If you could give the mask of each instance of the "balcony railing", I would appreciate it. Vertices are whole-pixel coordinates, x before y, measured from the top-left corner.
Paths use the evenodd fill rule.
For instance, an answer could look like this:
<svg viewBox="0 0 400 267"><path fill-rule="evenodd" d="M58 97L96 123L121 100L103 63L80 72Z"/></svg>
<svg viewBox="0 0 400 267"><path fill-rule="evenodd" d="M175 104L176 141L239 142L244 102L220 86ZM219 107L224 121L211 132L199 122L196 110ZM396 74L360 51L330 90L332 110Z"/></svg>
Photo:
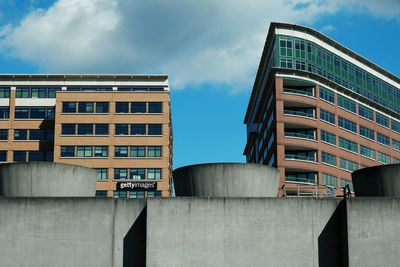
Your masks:
<svg viewBox="0 0 400 267"><path fill-rule="evenodd" d="M313 88L283 88L283 92L287 93L303 95L310 96L315 96L314 93Z"/></svg>
<svg viewBox="0 0 400 267"><path fill-rule="evenodd" d="M306 134L297 132L284 132L284 136L287 137L291 137L302 138L306 139L315 140L315 135Z"/></svg>
<svg viewBox="0 0 400 267"><path fill-rule="evenodd" d="M316 156L314 155L301 155L297 154L285 153L285 159L294 160L302 160L316 162Z"/></svg>
<svg viewBox="0 0 400 267"><path fill-rule="evenodd" d="M307 177L291 176L290 175L285 177L286 181L291 182L295 182L311 184L315 184L316 182L316 178L314 177Z"/></svg>
<svg viewBox="0 0 400 267"><path fill-rule="evenodd" d="M310 113L312 112L301 111L295 110L286 110L288 109L284 110L284 115L292 115L306 117L311 118L315 118L314 112Z"/></svg>

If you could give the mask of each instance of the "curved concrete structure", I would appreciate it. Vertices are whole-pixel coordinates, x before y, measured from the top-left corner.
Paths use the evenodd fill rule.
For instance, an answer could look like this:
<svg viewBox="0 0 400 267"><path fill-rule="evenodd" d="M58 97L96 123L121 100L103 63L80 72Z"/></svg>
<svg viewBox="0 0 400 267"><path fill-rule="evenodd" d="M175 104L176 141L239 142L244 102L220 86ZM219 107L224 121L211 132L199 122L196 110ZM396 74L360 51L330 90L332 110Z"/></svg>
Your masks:
<svg viewBox="0 0 400 267"><path fill-rule="evenodd" d="M97 173L96 170L80 166L47 162L30 162L28 163L21 163L5 164L0 166L0 196L13 197L81 197L86 196L95 197Z"/></svg>
<svg viewBox="0 0 400 267"><path fill-rule="evenodd" d="M218 197L277 197L279 174L278 170L263 165L239 163L211 163L207 164L191 165L179 168L173 171L173 174L176 196Z"/></svg>
<svg viewBox="0 0 400 267"><path fill-rule="evenodd" d="M352 173L352 177L354 188L355 193L356 197L369 196L400 197L400 164L394 164L390 165L384 165L365 168L356 171Z"/></svg>

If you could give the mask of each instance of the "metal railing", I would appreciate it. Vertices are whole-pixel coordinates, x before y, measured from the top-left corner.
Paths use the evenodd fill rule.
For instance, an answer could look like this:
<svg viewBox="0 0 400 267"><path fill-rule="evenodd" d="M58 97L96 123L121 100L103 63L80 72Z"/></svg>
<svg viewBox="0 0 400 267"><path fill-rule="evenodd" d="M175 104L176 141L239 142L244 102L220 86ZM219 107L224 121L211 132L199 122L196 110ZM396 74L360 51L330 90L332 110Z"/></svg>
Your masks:
<svg viewBox="0 0 400 267"><path fill-rule="evenodd" d="M283 92L288 93L297 94L301 95L312 96L314 97L315 95L313 90L311 91L308 90L311 88L304 88L306 89L301 88L297 89L293 88L283 88Z"/></svg>
<svg viewBox="0 0 400 267"><path fill-rule="evenodd" d="M301 155L295 154L289 154L285 153L285 159L287 159L292 160L290 159L298 160L302 160L316 162L316 155L310 156Z"/></svg>
<svg viewBox="0 0 400 267"><path fill-rule="evenodd" d="M305 117L311 118L315 118L315 114L313 113L303 111L291 110L284 110L284 115L293 115Z"/></svg>
<svg viewBox="0 0 400 267"><path fill-rule="evenodd" d="M302 133L294 132L286 132L288 131L284 132L284 136L287 137L295 137L307 139L313 140L317 139L315 137L315 135L310 135Z"/></svg>

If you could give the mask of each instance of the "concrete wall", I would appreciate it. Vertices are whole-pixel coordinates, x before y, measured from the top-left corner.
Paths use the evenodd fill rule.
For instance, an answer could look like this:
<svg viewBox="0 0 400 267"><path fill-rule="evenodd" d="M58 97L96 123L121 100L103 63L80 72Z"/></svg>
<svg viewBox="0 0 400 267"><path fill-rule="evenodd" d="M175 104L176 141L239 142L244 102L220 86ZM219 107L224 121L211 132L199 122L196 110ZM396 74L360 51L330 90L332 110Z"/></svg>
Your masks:
<svg viewBox="0 0 400 267"><path fill-rule="evenodd" d="M145 204L145 200L124 200L85 198L0 198L0 266L27 266L88 267L101 267L144 266L145 241L142 248L137 245L138 241L134 238L140 238L140 232L144 236L145 229L135 229L135 226L140 228L144 225L135 224L136 219L142 215ZM132 254L138 257L137 264L130 262L123 252L124 248ZM136 245L136 250L141 252L142 261L131 247Z"/></svg>
<svg viewBox="0 0 400 267"><path fill-rule="evenodd" d="M254 164L232 163L215 163L213 164L206 164L192 165L176 169L173 173L176 196L218 197L276 197L278 190L279 173L276 169L270 168L266 166Z"/></svg>
<svg viewBox="0 0 400 267"><path fill-rule="evenodd" d="M21 163L5 164L0 166L0 196L15 196L26 197L30 196L37 197L64 196L74 197L95 196L96 188L97 172L93 169L74 165L51 163L53 162L31 162L27 163Z"/></svg>
<svg viewBox="0 0 400 267"><path fill-rule="evenodd" d="M300 199L254 198L176 198L174 199L149 199L147 207L147 266L202 267L241 266L278 266L282 267L305 266L342 266L327 264L319 265L319 250L330 249L331 255L336 256L338 241L329 233L325 234L324 241L326 246L319 245L327 225L339 204L338 200L329 199L319 200L308 198Z"/></svg>

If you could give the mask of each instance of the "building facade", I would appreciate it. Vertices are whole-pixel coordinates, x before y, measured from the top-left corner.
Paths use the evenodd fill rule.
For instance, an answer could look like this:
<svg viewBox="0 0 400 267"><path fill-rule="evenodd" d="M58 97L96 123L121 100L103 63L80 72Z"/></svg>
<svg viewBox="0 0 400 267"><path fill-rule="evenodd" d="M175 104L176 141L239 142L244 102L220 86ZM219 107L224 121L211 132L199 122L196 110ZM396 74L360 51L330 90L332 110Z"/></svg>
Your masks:
<svg viewBox="0 0 400 267"><path fill-rule="evenodd" d="M351 174L355 170L366 167L400 162L400 79L392 74L331 39L312 29L296 25L280 23L272 23L270 27L245 117L247 128L247 141L244 151L247 162L265 164L280 169L280 196L332 195L341 195L342 188L347 185L352 189Z"/></svg>
<svg viewBox="0 0 400 267"><path fill-rule="evenodd" d="M97 196L121 197L136 198L171 195L172 163L172 133L170 99L168 79L167 75L0 75L0 162L50 161L84 166L96 169L98 173Z"/></svg>

